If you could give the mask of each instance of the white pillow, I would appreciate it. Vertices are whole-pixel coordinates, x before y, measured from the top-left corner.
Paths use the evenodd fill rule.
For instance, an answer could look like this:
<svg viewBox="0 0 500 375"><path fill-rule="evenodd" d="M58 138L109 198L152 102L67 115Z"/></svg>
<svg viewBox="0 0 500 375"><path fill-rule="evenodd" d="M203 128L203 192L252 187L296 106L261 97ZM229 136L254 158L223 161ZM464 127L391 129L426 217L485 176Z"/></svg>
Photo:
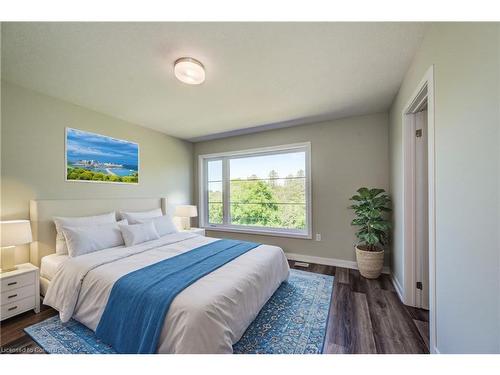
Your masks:
<svg viewBox="0 0 500 375"><path fill-rule="evenodd" d="M144 219L136 220L140 223L152 222L156 230L160 237L173 233L177 233L178 229L173 222L171 217L167 215L163 216L157 217L150 219Z"/></svg>
<svg viewBox="0 0 500 375"><path fill-rule="evenodd" d="M124 245L124 241L120 229L119 224L127 224L126 219L116 223L95 225L79 227L62 227L62 231L66 240L68 250L70 257L75 257L105 249Z"/></svg>
<svg viewBox="0 0 500 375"><path fill-rule="evenodd" d="M141 220L146 219L151 219L157 217L159 217L163 215L162 210L159 208L153 210L134 212L120 211L122 218L127 219L128 223L131 224L138 224L140 219Z"/></svg>
<svg viewBox="0 0 500 375"><path fill-rule="evenodd" d="M120 229L126 246L128 247L148 241L155 240L160 237L156 230L152 221L142 224L124 225L120 225Z"/></svg>
<svg viewBox="0 0 500 375"><path fill-rule="evenodd" d="M93 216L77 217L55 217L53 218L56 228L57 235L56 238L56 253L61 255L68 254L68 250L65 238L61 230L63 226L70 227L80 227L94 225L113 223L116 223L116 215L114 211L109 213L100 215Z"/></svg>

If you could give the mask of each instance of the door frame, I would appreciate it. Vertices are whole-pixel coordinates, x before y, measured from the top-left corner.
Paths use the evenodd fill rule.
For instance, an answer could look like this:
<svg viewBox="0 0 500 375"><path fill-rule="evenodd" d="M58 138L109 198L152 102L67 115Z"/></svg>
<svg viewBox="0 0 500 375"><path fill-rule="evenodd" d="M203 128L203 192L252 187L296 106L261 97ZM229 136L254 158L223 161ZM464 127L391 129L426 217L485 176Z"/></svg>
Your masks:
<svg viewBox="0 0 500 375"><path fill-rule="evenodd" d="M415 122L415 114L427 99L427 138L428 146L427 150L428 170L428 196L429 278L429 312L430 346L431 353L437 353L436 306L436 237L435 182L435 125L434 120L435 114L434 91L434 64L426 72L423 78L418 85L403 110L402 115L403 172L404 203L403 226L404 260L402 298L404 303L415 307L416 301L416 278L415 217L415 191L414 187L415 169L415 135L413 131Z"/></svg>

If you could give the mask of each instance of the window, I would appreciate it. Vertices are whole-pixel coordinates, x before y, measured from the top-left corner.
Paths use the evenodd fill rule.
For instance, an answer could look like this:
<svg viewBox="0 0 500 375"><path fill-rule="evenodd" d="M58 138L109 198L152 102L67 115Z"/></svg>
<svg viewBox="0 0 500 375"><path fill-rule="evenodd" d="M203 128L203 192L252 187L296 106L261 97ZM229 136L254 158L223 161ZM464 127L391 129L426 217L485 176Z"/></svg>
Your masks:
<svg viewBox="0 0 500 375"><path fill-rule="evenodd" d="M200 156L200 225L211 230L246 232L295 237L311 238L310 159L310 143L289 145L220 154L204 155Z"/></svg>

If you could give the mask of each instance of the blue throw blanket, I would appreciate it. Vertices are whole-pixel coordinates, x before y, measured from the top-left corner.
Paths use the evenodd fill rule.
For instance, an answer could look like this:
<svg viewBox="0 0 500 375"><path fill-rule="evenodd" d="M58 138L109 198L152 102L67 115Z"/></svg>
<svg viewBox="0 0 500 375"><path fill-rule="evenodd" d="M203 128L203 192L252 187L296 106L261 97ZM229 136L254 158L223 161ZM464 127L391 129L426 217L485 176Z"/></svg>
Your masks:
<svg viewBox="0 0 500 375"><path fill-rule="evenodd" d="M97 338L110 345L119 353L155 353L166 315L172 301L179 293L199 279L259 245L258 243L230 240L219 240L174 257L164 260L128 274L117 280L113 286L106 306L96 331Z"/></svg>

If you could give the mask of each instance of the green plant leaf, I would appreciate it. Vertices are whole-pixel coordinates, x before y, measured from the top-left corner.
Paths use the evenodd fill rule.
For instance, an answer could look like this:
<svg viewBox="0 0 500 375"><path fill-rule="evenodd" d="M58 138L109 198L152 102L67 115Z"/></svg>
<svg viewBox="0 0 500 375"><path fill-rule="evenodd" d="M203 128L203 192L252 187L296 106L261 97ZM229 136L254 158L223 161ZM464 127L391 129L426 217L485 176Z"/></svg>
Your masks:
<svg viewBox="0 0 500 375"><path fill-rule="evenodd" d="M380 217L382 213L381 212L381 211L377 209L374 209L367 211L367 216L370 218L375 219Z"/></svg>
<svg viewBox="0 0 500 375"><path fill-rule="evenodd" d="M383 232L384 231L388 230L390 227L391 226L387 223L383 222L375 222L370 224L371 228L378 230Z"/></svg>
<svg viewBox="0 0 500 375"><path fill-rule="evenodd" d="M367 220L363 218L357 218L352 220L351 225L365 225L367 222Z"/></svg>
<svg viewBox="0 0 500 375"><path fill-rule="evenodd" d="M374 197L375 197L380 194L384 192L384 189L383 189L374 188L369 190L371 196Z"/></svg>
<svg viewBox="0 0 500 375"><path fill-rule="evenodd" d="M368 188L364 187L357 189L358 194L362 197L360 198L366 199L370 197L370 190Z"/></svg>

